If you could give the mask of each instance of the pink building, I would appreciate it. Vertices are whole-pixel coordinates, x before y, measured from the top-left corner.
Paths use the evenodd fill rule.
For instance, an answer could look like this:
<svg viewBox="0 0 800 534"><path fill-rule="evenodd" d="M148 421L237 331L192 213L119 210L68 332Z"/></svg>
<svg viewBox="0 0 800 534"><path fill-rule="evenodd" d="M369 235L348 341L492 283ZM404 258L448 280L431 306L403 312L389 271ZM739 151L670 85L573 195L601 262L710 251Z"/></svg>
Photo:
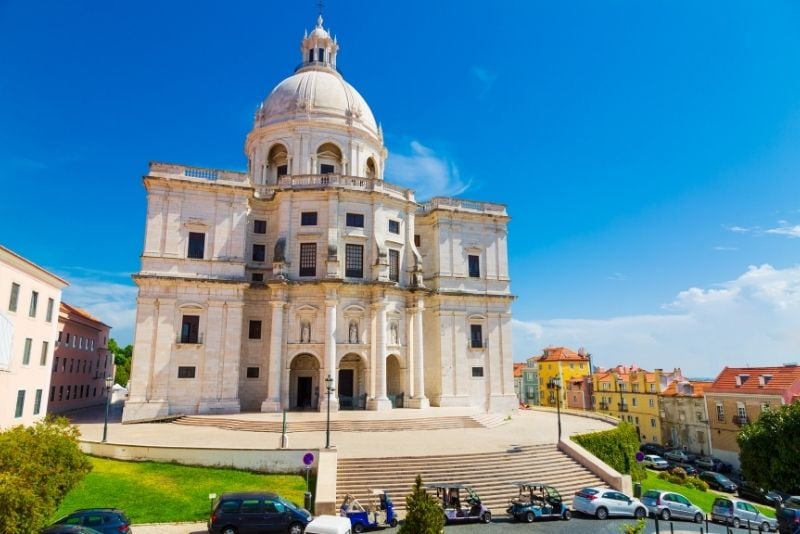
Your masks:
<svg viewBox="0 0 800 534"><path fill-rule="evenodd" d="M110 327L84 310L62 302L59 310L58 333L55 347L50 384L48 409L48 413L60 413L106 402L106 392L105 377L113 375L114 370L112 356L108 348Z"/></svg>
<svg viewBox="0 0 800 534"><path fill-rule="evenodd" d="M592 380L592 376L582 376L570 379L567 383L566 400L566 406L572 409L594 411L592 401L593 395Z"/></svg>

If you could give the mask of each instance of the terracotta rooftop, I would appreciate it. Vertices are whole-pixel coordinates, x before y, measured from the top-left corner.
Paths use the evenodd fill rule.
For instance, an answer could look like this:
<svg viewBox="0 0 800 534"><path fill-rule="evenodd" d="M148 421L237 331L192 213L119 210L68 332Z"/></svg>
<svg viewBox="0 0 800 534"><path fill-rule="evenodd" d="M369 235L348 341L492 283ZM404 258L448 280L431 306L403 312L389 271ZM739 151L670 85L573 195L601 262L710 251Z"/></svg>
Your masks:
<svg viewBox="0 0 800 534"><path fill-rule="evenodd" d="M514 363L513 365L513 369L514 377L517 378L522 377L523 371L527 366L527 364L523 362L524 363Z"/></svg>
<svg viewBox="0 0 800 534"><path fill-rule="evenodd" d="M788 389L800 382L800 366L794 365L786 365L784 366L733 368L725 367L709 387L705 388L706 393L763 393L781 395L785 394Z"/></svg>
<svg viewBox="0 0 800 534"><path fill-rule="evenodd" d="M67 313L72 313L78 315L95 322L108 326L99 319L87 311L83 309L66 303L62 301L60 304L63 311Z"/></svg>
<svg viewBox="0 0 800 534"><path fill-rule="evenodd" d="M680 396L703 397L705 389L711 385L712 381L672 381L661 395L675 397ZM691 385L693 389L693 394L681 393L678 392L678 384L687 384L687 383Z"/></svg>
<svg viewBox="0 0 800 534"><path fill-rule="evenodd" d="M543 355L533 358L538 362L565 361L575 361L588 362L588 357L580 354L564 347L550 347L543 349Z"/></svg>

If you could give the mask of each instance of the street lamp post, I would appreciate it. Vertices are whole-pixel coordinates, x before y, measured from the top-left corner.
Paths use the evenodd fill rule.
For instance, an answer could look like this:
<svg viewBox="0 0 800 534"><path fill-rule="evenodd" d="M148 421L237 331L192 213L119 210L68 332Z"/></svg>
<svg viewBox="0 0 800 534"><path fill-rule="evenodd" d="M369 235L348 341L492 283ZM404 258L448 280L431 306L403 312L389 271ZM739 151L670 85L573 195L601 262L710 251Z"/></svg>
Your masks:
<svg viewBox="0 0 800 534"><path fill-rule="evenodd" d="M336 389L332 387L333 379L329 373L325 380L327 395L327 408L326 431L326 444L325 448L328 449L330 448L330 401L332 392Z"/></svg>
<svg viewBox="0 0 800 534"><path fill-rule="evenodd" d="M111 391L113 384L114 379L110 376L105 377L106 394L106 398L105 415L103 431L102 442L107 442L107 432L109 409L110 403Z"/></svg>
<svg viewBox="0 0 800 534"><path fill-rule="evenodd" d="M551 379L548 383L548 388L555 391L557 404L557 413L558 435L558 441L561 442L562 430L560 415L560 396L561 384L560 377L556 377Z"/></svg>

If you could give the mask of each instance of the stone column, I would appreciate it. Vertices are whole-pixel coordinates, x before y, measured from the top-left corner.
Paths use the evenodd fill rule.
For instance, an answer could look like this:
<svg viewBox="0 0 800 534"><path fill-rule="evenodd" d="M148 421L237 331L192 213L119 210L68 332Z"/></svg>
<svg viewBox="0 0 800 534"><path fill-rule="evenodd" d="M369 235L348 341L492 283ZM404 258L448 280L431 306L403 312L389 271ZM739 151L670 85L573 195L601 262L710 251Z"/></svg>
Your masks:
<svg viewBox="0 0 800 534"><path fill-rule="evenodd" d="M423 335L423 318L424 304L421 298L417 300L416 305L412 310L413 344L414 378L414 395L406 405L410 408L427 408L431 405L425 394L424 362Z"/></svg>
<svg viewBox="0 0 800 534"><path fill-rule="evenodd" d="M325 300L326 310L325 353L326 370L325 377L330 376L333 380L332 387L337 388L337 382L336 355L337 350L336 335L336 324L337 300L329 297ZM327 386L324 380L320 383L320 400L325 399L325 401L320 403L320 410L327 410ZM338 394L335 390L331 395L330 402L330 411L337 411L339 406L338 399Z"/></svg>
<svg viewBox="0 0 800 534"><path fill-rule="evenodd" d="M284 342L283 336L284 311L286 304L283 300L271 302L272 310L269 351L269 359L267 393L267 397L262 403L261 412L276 412L281 411L282 407L281 400L281 382L283 372L282 355Z"/></svg>
<svg viewBox="0 0 800 534"><path fill-rule="evenodd" d="M386 395L387 386L386 373L386 310L385 303L382 299L373 305L376 313L376 334L374 343L375 351L375 388L374 397L368 401L367 409L379 411L392 409L391 402Z"/></svg>

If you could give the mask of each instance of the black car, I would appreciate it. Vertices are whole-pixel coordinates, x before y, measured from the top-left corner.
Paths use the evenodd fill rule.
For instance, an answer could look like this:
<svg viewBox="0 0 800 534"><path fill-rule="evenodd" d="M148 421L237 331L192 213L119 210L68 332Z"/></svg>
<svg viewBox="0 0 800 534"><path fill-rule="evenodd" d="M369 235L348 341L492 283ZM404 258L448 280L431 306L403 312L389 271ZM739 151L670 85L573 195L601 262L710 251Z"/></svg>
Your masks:
<svg viewBox="0 0 800 534"><path fill-rule="evenodd" d="M790 504L780 509L777 514L778 530L779 534L800 534L800 508L795 507L796 505Z"/></svg>
<svg viewBox="0 0 800 534"><path fill-rule="evenodd" d="M699 476L699 478L707 483L711 488L730 493L733 493L737 491L737 485L724 475L711 471L703 471Z"/></svg>
<svg viewBox="0 0 800 534"><path fill-rule="evenodd" d="M77 510L57 520L51 527L70 525L89 527L103 534L131 534L130 521L122 510L111 508L93 508Z"/></svg>
<svg viewBox="0 0 800 534"><path fill-rule="evenodd" d="M738 486L737 493L740 498L760 503L770 506L774 508L782 502L783 498L778 492L765 490L749 482L744 481Z"/></svg>
<svg viewBox="0 0 800 534"><path fill-rule="evenodd" d="M645 443L640 446L640 450L645 454L652 454L657 455L663 457L663 456L667 449L663 446L659 444L655 443Z"/></svg>
<svg viewBox="0 0 800 534"><path fill-rule="evenodd" d="M239 532L284 532L288 534L302 534L307 524L311 521L312 517L308 511L273 493L259 492L224 493L215 500L207 526L209 534L235 534Z"/></svg>

